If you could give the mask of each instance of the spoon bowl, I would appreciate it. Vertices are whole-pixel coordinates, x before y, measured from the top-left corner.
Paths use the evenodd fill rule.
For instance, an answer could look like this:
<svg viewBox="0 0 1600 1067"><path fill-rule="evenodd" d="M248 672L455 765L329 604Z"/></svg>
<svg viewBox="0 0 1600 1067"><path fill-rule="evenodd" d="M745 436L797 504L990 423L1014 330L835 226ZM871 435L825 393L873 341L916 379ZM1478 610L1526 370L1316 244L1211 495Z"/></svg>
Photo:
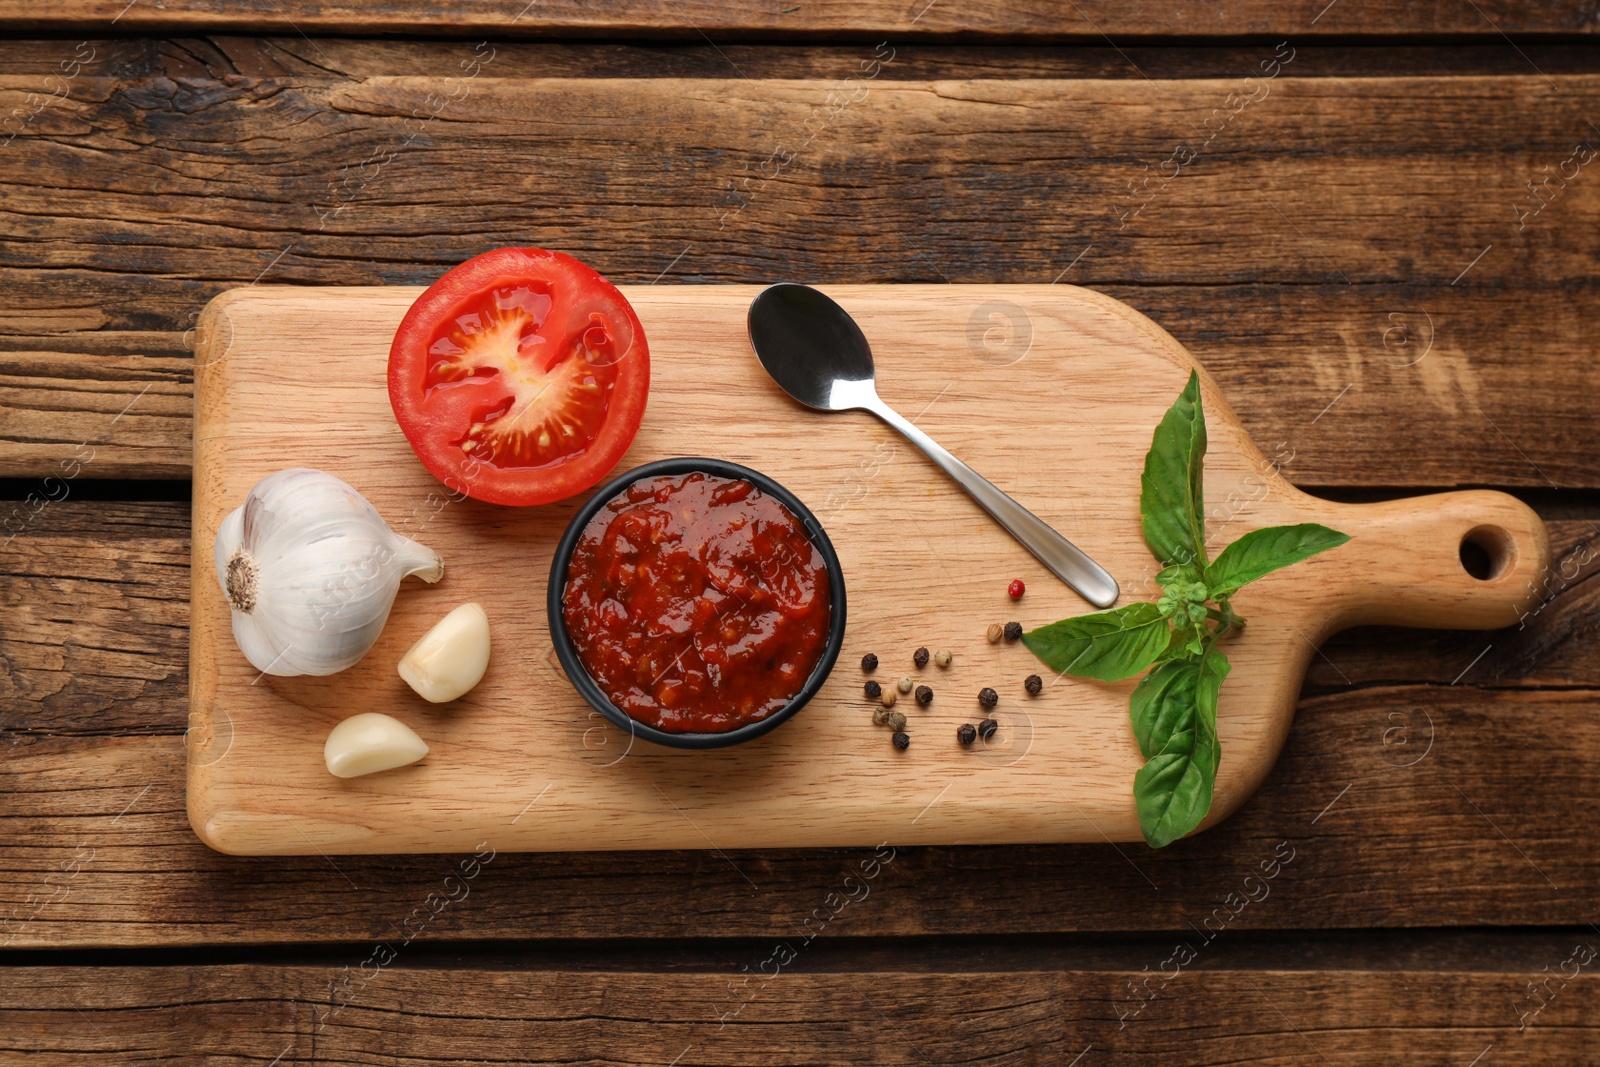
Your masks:
<svg viewBox="0 0 1600 1067"><path fill-rule="evenodd" d="M777 384L794 399L811 408L825 411L868 410L907 437L969 493L973 499L1057 576L1096 607L1111 607L1119 595L1117 583L1103 568L1046 523L942 447L883 402L876 393L874 364L870 346L862 330L845 309L817 289L794 283L779 283L766 288L753 299L748 316L750 342L760 363Z"/></svg>
<svg viewBox="0 0 1600 1067"><path fill-rule="evenodd" d="M753 301L748 316L750 339L759 361L777 384L794 399L812 408L828 411L860 408L859 400L852 396L863 382L874 393L874 364L869 343L852 317L832 299L812 287L782 282L765 288Z"/></svg>

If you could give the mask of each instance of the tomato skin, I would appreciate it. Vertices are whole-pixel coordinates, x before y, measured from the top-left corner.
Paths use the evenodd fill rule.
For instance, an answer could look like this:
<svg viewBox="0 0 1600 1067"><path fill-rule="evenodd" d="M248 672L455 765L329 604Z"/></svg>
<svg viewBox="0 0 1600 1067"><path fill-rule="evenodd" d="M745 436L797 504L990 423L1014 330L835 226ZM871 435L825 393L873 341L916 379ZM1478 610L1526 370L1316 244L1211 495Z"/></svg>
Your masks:
<svg viewBox="0 0 1600 1067"><path fill-rule="evenodd" d="M403 318L391 345L387 378L391 404L398 423L423 465L453 492L498 505L529 506L565 499L595 486L615 467L634 440L645 410L649 385L649 352L642 325L624 296L594 269L562 253L533 248L502 248L473 257L447 272L418 298ZM490 360L471 351L489 333L480 330L464 341L456 323L521 312L504 301L512 291L540 318L523 315L521 347L501 348ZM525 451L540 446L557 451L537 456L502 455L494 432L513 412L522 415L528 430L511 437ZM441 346L461 355L465 370L453 379L440 378L440 368L463 371L440 353ZM538 401L551 391L548 380L563 386L553 393L569 407L550 412ZM565 416L581 425L577 446L559 455L572 428ZM513 387L511 379L529 376L538 384ZM499 339L515 335L520 322L511 322ZM489 375L473 376L493 363Z"/></svg>

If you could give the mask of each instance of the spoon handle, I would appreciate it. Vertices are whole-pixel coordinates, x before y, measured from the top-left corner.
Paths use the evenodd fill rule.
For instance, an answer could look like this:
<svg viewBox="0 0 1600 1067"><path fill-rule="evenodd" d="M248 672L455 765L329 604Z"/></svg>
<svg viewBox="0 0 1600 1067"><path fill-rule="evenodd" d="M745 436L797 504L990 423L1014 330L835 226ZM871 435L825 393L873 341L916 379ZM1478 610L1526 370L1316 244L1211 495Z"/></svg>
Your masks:
<svg viewBox="0 0 1600 1067"><path fill-rule="evenodd" d="M941 446L912 423L879 400L867 408L922 450L958 483L984 509L1052 572L1097 608L1109 608L1119 596L1118 584L1105 569L1042 520Z"/></svg>

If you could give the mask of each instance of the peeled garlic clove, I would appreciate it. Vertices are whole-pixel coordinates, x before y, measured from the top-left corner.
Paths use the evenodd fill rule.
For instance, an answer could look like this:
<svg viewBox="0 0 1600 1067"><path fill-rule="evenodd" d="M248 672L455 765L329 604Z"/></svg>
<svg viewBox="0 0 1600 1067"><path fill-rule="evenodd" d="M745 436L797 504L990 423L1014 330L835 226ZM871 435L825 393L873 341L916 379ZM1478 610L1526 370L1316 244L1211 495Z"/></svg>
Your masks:
<svg viewBox="0 0 1600 1067"><path fill-rule="evenodd" d="M373 506L346 482L320 471L295 467L266 476L253 487L242 505L221 523L214 546L215 571L231 608L235 640L251 664L264 673L280 676L333 674L355 664L371 648L386 622L401 578L414 574L431 583L442 577L443 563L437 553L391 530Z"/></svg>
<svg viewBox="0 0 1600 1067"><path fill-rule="evenodd" d="M334 727L326 740L324 751L326 766L330 773L342 778L350 778L405 766L419 761L428 754L429 748L416 733L403 723L385 714L369 712L358 714L344 720Z"/></svg>
<svg viewBox="0 0 1600 1067"><path fill-rule="evenodd" d="M457 699L475 687L482 678L488 665L490 646L489 624L484 610L478 603L466 603L450 612L413 645L399 662L398 673L414 691L430 702L443 703Z"/></svg>

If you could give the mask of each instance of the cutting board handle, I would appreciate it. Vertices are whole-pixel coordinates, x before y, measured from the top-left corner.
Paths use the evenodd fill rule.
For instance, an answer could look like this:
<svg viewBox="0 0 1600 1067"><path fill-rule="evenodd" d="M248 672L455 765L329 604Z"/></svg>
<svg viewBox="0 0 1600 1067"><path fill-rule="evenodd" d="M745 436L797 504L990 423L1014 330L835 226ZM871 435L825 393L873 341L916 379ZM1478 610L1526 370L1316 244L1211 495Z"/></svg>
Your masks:
<svg viewBox="0 0 1600 1067"><path fill-rule="evenodd" d="M1352 541L1328 554L1328 563L1344 569L1343 580L1329 584L1338 590L1332 629L1368 624L1464 629L1495 629L1519 623L1548 599L1547 586L1551 549L1545 524L1530 507L1506 493L1473 489L1369 504L1339 504L1318 500L1324 524L1351 534Z"/></svg>

